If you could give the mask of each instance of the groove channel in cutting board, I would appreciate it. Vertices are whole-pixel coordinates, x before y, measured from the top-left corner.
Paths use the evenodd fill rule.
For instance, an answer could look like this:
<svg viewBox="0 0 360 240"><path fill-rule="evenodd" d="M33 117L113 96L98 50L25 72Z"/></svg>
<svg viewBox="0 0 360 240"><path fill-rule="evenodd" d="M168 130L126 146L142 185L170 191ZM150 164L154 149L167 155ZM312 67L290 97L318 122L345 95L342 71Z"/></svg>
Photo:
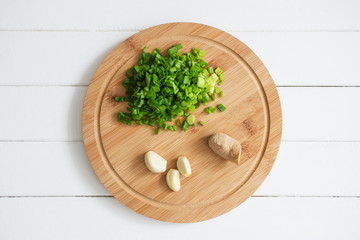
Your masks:
<svg viewBox="0 0 360 240"><path fill-rule="evenodd" d="M222 214L239 205L255 191L268 174L275 159L281 138L281 112L279 100L275 86L267 70L251 50L238 40L223 31L204 25L189 23L173 23L153 27L136 34L122 43L110 53L97 70L90 84L85 100L83 112L83 128L84 142L89 159L95 171L107 189L120 201L132 209L142 214L159 220L175 222L191 222L205 220ZM218 66L224 70L225 80L221 88L224 92L224 97L209 103L214 107L221 102L228 110L210 115L203 111L204 105L193 112L197 119L206 122L204 127L189 128L187 132L160 131L158 135L154 134L154 128L147 126L127 125L117 122L116 115L119 110L124 110L126 105L114 101L113 96L125 94L121 82L125 79L124 72L136 63L144 45L149 52L158 47L165 52L168 48L180 42L184 47L180 52L190 51L194 47L205 50L204 60L214 67ZM152 149L168 160L168 169L176 167L177 156L184 155L188 157L192 166L192 176L188 178L181 177L182 186L180 192L173 192L167 187L165 179L166 173L154 174L148 171L144 163L144 153ZM209 136L218 131L223 132L239 140L242 145L241 165L237 166L220 158L209 149L207 142Z"/></svg>

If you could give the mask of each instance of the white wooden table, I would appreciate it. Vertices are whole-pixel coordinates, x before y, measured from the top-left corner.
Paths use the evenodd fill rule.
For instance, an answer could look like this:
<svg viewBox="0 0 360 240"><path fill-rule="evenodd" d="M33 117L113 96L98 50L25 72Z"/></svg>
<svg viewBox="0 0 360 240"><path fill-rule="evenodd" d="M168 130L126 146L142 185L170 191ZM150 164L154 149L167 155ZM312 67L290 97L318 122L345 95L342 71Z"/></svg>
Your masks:
<svg viewBox="0 0 360 240"><path fill-rule="evenodd" d="M90 1L0 0L0 239L244 239L360 239L360 14L360 0L325 1L304 0L294 1L196 1L190 0L174 1L156 0L150 1ZM208 221L191 224L164 223L137 214L114 199L98 180L89 163L82 143L81 126L81 109L87 86L97 67L112 48L133 34L149 26L175 21L200 22L228 31L249 46L267 66L278 88L283 108L283 138L279 154L272 171L260 189L243 204L227 214Z"/></svg>

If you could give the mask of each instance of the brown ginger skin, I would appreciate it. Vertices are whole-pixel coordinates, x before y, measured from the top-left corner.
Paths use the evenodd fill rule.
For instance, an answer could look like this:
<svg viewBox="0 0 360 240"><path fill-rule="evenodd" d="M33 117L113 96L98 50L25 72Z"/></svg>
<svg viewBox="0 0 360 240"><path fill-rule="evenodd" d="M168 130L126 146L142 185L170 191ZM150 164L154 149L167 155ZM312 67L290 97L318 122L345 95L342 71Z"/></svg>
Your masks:
<svg viewBox="0 0 360 240"><path fill-rule="evenodd" d="M209 138L208 143L211 149L217 154L223 158L232 162L238 165L239 165L240 161L241 149L241 144L235 139L231 137L224 133L218 132L214 134Z"/></svg>

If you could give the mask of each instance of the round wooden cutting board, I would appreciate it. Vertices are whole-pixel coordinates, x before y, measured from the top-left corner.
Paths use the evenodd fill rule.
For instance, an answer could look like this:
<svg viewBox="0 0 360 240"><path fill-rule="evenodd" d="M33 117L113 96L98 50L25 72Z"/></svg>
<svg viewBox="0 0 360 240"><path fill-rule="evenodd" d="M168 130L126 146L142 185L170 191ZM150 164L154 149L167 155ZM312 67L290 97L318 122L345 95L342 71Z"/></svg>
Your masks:
<svg viewBox="0 0 360 240"><path fill-rule="evenodd" d="M275 159L280 145L282 126L282 116L278 93L269 73L257 56L243 43L231 35L213 27L192 23L169 23L149 28L134 35L116 47L106 58L97 70L89 86L84 103L82 121L83 137L88 157L97 175L104 185L119 201L140 214L163 221L174 222L195 222L210 219L225 213L236 207L250 197L261 184L270 171ZM220 103L227 107L227 111L207 114L202 106L193 113L197 119L205 122L205 126L190 127L185 133L179 130L175 132L162 131L156 136L154 132L155 128L148 126L126 125L118 122L116 117L119 110L126 108L125 103L118 103L113 100L114 95L124 95L124 88L121 83L125 78L126 70L136 64L144 46L150 51L158 47L165 53L170 46L181 42L184 48L179 53L187 52L194 48L205 50L204 60L211 66L218 67L224 70L225 80L221 88L225 97L218 98L207 106L215 106ZM152 149L168 161L167 169L176 168L176 159L182 155L188 156L192 167L192 177L181 177L181 188L179 192L171 192L166 183L166 173L156 174L149 172L144 163L144 154ZM214 132L223 132L240 141L243 148L239 166L218 156L208 147L207 140Z"/></svg>

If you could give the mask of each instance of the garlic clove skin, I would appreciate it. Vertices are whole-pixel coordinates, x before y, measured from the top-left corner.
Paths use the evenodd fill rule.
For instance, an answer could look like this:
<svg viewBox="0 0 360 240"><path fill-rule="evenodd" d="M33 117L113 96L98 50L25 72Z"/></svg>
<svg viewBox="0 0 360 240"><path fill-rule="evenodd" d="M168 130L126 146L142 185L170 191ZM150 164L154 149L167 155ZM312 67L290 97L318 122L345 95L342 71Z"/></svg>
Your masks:
<svg viewBox="0 0 360 240"><path fill-rule="evenodd" d="M166 180L167 184L171 190L175 192L179 191L181 186L180 183L180 172L178 170L174 169L170 169L167 174L166 176Z"/></svg>
<svg viewBox="0 0 360 240"><path fill-rule="evenodd" d="M166 171L167 163L167 161L162 157L156 153L152 151L150 151L145 154L145 163L147 167L151 172L156 173L161 173Z"/></svg>
<svg viewBox="0 0 360 240"><path fill-rule="evenodd" d="M182 156L178 158L177 163L177 167L179 171L183 176L188 177L191 175L191 166L188 159L187 160L186 156Z"/></svg>

